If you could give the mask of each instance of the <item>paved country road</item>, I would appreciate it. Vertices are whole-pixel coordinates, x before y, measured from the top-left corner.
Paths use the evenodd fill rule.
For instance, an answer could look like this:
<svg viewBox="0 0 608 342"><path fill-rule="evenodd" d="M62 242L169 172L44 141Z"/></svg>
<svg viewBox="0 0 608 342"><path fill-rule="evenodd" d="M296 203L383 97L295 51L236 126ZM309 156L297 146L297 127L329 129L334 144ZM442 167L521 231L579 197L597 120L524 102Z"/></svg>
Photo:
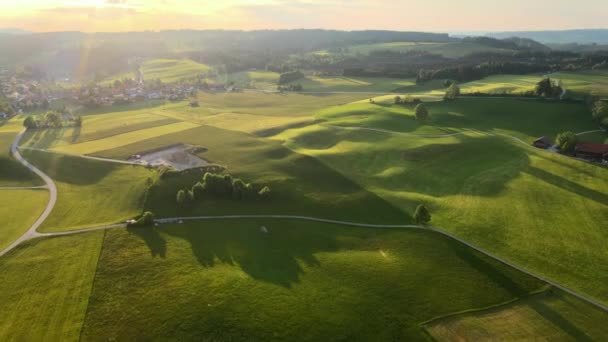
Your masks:
<svg viewBox="0 0 608 342"><path fill-rule="evenodd" d="M25 132L24 128L16 137L11 147L11 152L14 158L26 167L43 179L49 191L49 201L44 211L38 218L29 228L24 234L6 248L0 251L0 257L2 256L17 246L24 241L33 238L41 236L37 231L37 229L46 219L50 214L56 203L57 197L57 189L53 180L47 175L24 159L21 155L18 148L20 140Z"/></svg>

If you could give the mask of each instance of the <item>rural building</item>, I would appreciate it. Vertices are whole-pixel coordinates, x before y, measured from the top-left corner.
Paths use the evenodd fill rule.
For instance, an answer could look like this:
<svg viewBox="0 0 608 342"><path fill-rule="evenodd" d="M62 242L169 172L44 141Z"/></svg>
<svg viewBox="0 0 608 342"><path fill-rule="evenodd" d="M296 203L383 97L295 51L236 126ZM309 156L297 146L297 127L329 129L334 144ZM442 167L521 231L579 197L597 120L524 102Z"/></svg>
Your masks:
<svg viewBox="0 0 608 342"><path fill-rule="evenodd" d="M536 148L546 149L552 146L554 144L553 143L550 138L544 136L537 139L533 142L533 146L538 147Z"/></svg>
<svg viewBox="0 0 608 342"><path fill-rule="evenodd" d="M608 161L608 144L584 143L580 143L576 145L575 151L575 155L578 157L592 160L601 161L603 160Z"/></svg>

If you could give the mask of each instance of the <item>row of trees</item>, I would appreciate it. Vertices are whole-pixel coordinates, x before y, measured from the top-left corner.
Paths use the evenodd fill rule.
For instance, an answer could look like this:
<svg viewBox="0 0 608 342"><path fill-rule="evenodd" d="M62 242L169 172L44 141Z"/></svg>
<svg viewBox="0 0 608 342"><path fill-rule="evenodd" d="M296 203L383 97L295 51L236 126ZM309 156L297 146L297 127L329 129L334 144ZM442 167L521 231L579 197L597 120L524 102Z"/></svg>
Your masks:
<svg viewBox="0 0 608 342"><path fill-rule="evenodd" d="M461 82L467 82L484 78L491 75L500 74L524 74L540 72L545 72L550 68L545 64L524 63L516 62L487 62L476 65L464 65L431 70L427 70L423 69L419 70L416 80L418 84L431 80L452 79Z"/></svg>
<svg viewBox="0 0 608 342"><path fill-rule="evenodd" d="M228 174L224 175L206 172L203 177L202 182L198 182L190 189L182 189L177 192L176 197L177 203L183 205L194 201L198 201L204 199L205 195L209 195L221 198L232 198L236 200L243 200L257 198L267 198L271 195L271 191L269 187L265 186L260 189L255 188L251 183L247 183L239 178L235 178Z"/></svg>
<svg viewBox="0 0 608 342"><path fill-rule="evenodd" d="M47 128L60 128L64 126L64 123L62 119L62 114L54 111L48 111L42 118L38 119L32 116L28 116L23 120L23 125L26 129ZM82 126L82 116L76 116L73 120L73 126L80 127Z"/></svg>

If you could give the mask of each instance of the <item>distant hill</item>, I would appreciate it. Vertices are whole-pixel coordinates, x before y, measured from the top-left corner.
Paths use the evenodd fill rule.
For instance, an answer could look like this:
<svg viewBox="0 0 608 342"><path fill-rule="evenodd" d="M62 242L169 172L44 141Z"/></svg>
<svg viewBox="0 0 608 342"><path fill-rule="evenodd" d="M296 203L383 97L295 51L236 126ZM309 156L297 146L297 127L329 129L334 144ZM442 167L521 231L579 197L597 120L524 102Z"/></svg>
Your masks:
<svg viewBox="0 0 608 342"><path fill-rule="evenodd" d="M497 32L484 34L487 36L500 39L504 38L517 37L532 39L545 44L564 44L568 43L589 44L595 43L600 44L608 44L608 29L581 29L579 30L547 31L531 31L509 32Z"/></svg>
<svg viewBox="0 0 608 342"><path fill-rule="evenodd" d="M463 42L467 42L497 48L511 50L523 50L538 51L547 52L551 50L550 48L534 40L526 38L516 37L511 37L503 39L498 39L490 37L482 36L477 37L466 37L462 39Z"/></svg>
<svg viewBox="0 0 608 342"><path fill-rule="evenodd" d="M14 28L0 28L0 34L31 34L32 32L20 29Z"/></svg>

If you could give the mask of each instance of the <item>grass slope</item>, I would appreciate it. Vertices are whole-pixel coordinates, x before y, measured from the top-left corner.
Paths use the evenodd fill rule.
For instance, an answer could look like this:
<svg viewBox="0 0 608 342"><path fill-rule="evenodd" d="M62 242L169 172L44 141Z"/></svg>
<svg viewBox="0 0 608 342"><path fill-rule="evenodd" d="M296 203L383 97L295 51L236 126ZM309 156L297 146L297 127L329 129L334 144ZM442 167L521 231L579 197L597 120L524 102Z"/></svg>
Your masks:
<svg viewBox="0 0 608 342"><path fill-rule="evenodd" d="M320 159L324 164L346 176L362 187L377 194L395 206L411 212L416 203L426 202L433 212L433 224L448 229L467 240L571 288L608 303L608 288L603 275L608 272L608 253L604 247L608 241L604 228L608 215L608 170L603 168L528 147L507 138L478 134L440 138L425 138L364 131L348 131L319 126L315 129L307 128L295 129L276 136L294 150ZM462 126L501 130L529 139L544 132L557 132L566 127L584 130L588 116L575 105L509 100L473 99L448 103L429 104L435 122L460 122ZM384 120L383 127L400 127L402 118L395 114L393 124Z"/></svg>
<svg viewBox="0 0 608 342"><path fill-rule="evenodd" d="M608 334L608 327L604 324L608 319L608 314L573 297L554 291L550 291L535 296L493 309L459 315L431 322L427 327L434 338L441 341L462 340L506 340L517 341L539 339L555 341L583 341L604 340Z"/></svg>
<svg viewBox="0 0 608 342"><path fill-rule="evenodd" d="M297 80L291 83L302 85L305 92L359 92L390 92L409 87L414 87L416 82L412 79L375 78L332 77L308 76L304 78Z"/></svg>
<svg viewBox="0 0 608 342"><path fill-rule="evenodd" d="M412 222L409 213L405 213L358 186L335 171L323 165L313 158L295 153L275 141L264 139L248 134L206 126L196 128L143 141L115 149L101 152L98 155L113 158L123 158L137 151L159 147L179 142L209 148L208 152L200 154L203 158L227 167L227 172L257 185L269 184L274 194L269 201L259 201L209 200L191 208L181 208L175 202L175 193L182 187L191 187L200 178L186 177L163 181L149 195L147 207L162 216L205 214L239 214L243 213L260 214L297 214L371 222L390 222L399 223Z"/></svg>
<svg viewBox="0 0 608 342"><path fill-rule="evenodd" d="M0 289L0 340L5 341L74 341L79 340L81 327L84 319L102 241L103 231L73 236L32 240L25 243L0 259L0 272L1 276Z"/></svg>
<svg viewBox="0 0 608 342"><path fill-rule="evenodd" d="M0 190L0 216L3 222L0 226L0 250L6 247L27 231L40 215L46 206L48 199L48 192L44 190Z"/></svg>
<svg viewBox="0 0 608 342"><path fill-rule="evenodd" d="M23 154L29 161L51 177L56 183L58 190L58 199L55 207L41 227L41 231L61 231L114 223L133 217L141 212L146 185L146 178L155 176L153 172L142 167L121 165L44 152L30 151Z"/></svg>
<svg viewBox="0 0 608 342"><path fill-rule="evenodd" d="M258 341L285 340L314 341L336 339L381 340L425 339L418 323L437 315L502 302L536 289L542 285L520 273L503 267L455 243L431 233L419 231L370 230L321 224L267 220L247 221L191 222L180 226L108 231L100 261L83 332L83 339L114 339L241 340ZM260 225L268 227L269 234L260 233Z"/></svg>

